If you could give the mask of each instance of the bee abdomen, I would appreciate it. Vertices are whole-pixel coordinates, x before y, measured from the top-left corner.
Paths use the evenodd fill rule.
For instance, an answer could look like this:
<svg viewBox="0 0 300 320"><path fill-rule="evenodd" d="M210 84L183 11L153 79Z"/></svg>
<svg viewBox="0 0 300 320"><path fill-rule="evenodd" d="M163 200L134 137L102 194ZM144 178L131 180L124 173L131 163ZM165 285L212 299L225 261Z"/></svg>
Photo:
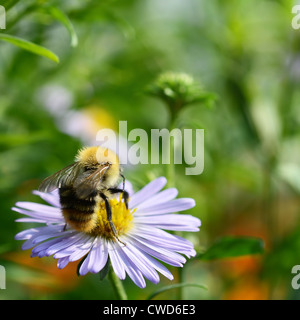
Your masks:
<svg viewBox="0 0 300 320"><path fill-rule="evenodd" d="M96 224L95 216L94 211L96 202L94 198L83 199L79 199L76 195L74 189L70 188L63 188L59 189L61 208L62 206L62 212L66 222L70 227L78 231L83 232L90 232L95 228Z"/></svg>
<svg viewBox="0 0 300 320"><path fill-rule="evenodd" d="M66 223L72 228L78 231L83 232L91 232L96 226L96 222L94 212L92 213L88 213L71 209L62 209L62 212L64 216Z"/></svg>

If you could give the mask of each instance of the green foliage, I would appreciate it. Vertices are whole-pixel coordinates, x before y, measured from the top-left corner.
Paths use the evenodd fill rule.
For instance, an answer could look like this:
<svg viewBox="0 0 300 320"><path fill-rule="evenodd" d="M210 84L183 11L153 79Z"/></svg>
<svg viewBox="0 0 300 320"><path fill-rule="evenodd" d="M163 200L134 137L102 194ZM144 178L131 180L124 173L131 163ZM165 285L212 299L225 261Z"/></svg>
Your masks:
<svg viewBox="0 0 300 320"><path fill-rule="evenodd" d="M31 259L27 251L23 257L19 244L13 238L23 227L13 221L20 216L10 210L16 201L42 201L31 193L45 177L71 163L78 148L87 143L96 143L91 120L95 120L99 128L108 127L118 130L118 120L128 120L128 129L143 128L150 135L152 129L169 127L170 116L160 101L168 105L177 117L176 126L182 128L205 129L205 166L203 174L196 176L185 176L185 164L175 166L174 181L181 197L193 197L198 205L188 212L202 220L201 230L197 235L186 235L196 246L199 256L184 267L186 280L178 284L161 278L159 297L174 300L179 286L205 284L209 290L190 287L185 292L186 299L222 299L234 291L240 298L248 297L247 285L255 283L258 292L261 284L267 288L267 296L262 289L259 296L268 299L300 299L296 291L291 289L291 268L298 263L300 236L299 230L300 158L299 147L300 129L299 106L299 32L291 28L291 1L282 0L182 1L110 1L6 0L1 3L7 10L7 30L0 31L0 201L1 205L0 262L9 271L7 289L0 292L0 299L115 299L107 278L99 282L99 274L77 278L75 268L67 270L63 282L59 282L62 270L58 270L52 258L39 268L40 258ZM126 168L126 177L138 189L156 177L167 174L165 165L145 165L137 168ZM141 291L125 279L124 283L127 294L132 299L145 299L158 290L151 282ZM245 267L238 257L253 254L255 261ZM238 234L244 237L228 236L216 241L221 234ZM229 257L234 267L227 269L223 267ZM43 288L31 285L35 279L44 284ZM176 276L179 269L170 267L170 271ZM144 94L145 88L149 88L148 96ZM268 250L263 251L264 242Z"/></svg>
<svg viewBox="0 0 300 320"><path fill-rule="evenodd" d="M148 88L146 92L151 95L155 96L159 98L167 104L170 108L172 112L176 113L185 106L196 103L200 103L208 105L214 100L215 96L214 94L206 92L201 86L201 85L194 80L193 77L187 74L183 73L166 72L160 75L156 81Z"/></svg>
<svg viewBox="0 0 300 320"><path fill-rule="evenodd" d="M58 56L49 50L43 47L26 40L17 37L2 33L0 33L0 39L4 41L8 42L23 49L38 55L43 56L59 64L59 60Z"/></svg>
<svg viewBox="0 0 300 320"><path fill-rule="evenodd" d="M197 258L203 261L208 261L216 259L220 259L236 257L247 255L262 254L264 251L264 243L262 239L248 237L226 236L219 239L210 247L203 253L199 254Z"/></svg>
<svg viewBox="0 0 300 320"><path fill-rule="evenodd" d="M68 31L70 35L71 39L71 45L72 47L76 47L78 44L78 38L76 32L72 23L68 17L58 8L53 6L47 6L49 7L45 7L45 11L49 13L52 17L56 19L64 25Z"/></svg>
<svg viewBox="0 0 300 320"><path fill-rule="evenodd" d="M194 287L202 289L207 290L207 287L202 285L189 283L178 283L180 284L169 285L171 286L166 286L162 288L161 288L150 295L149 296L147 299L147 300L151 300L157 296L158 295L167 291L179 288L192 287Z"/></svg>

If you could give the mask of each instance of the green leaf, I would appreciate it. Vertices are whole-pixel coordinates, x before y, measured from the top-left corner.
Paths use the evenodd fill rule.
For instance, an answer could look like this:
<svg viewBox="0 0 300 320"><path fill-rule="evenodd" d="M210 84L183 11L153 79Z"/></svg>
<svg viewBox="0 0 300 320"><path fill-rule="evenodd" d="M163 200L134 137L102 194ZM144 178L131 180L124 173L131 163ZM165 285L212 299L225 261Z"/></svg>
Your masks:
<svg viewBox="0 0 300 320"><path fill-rule="evenodd" d="M20 38L6 34L2 33L0 33L0 40L2 40L6 41L23 49L31 52L38 55L43 56L57 63L59 63L59 58L51 51L50 50L36 44Z"/></svg>
<svg viewBox="0 0 300 320"><path fill-rule="evenodd" d="M45 140L50 137L49 136L49 135L43 131L38 131L38 132L30 134L0 134L0 147L5 146L9 147L27 144Z"/></svg>
<svg viewBox="0 0 300 320"><path fill-rule="evenodd" d="M1 2L2 7L3 5L6 10L7 11L18 3L21 0L5 0L2 4Z"/></svg>
<svg viewBox="0 0 300 320"><path fill-rule="evenodd" d="M178 288L185 287L195 287L200 288L206 290L207 290L207 287L203 285L201 285L190 283L178 283L180 284L176 284L168 286L163 287L160 289L151 294L146 300L150 300L157 296L158 295L166 291Z"/></svg>
<svg viewBox="0 0 300 320"><path fill-rule="evenodd" d="M62 23L65 26L69 33L71 38L71 45L72 47L76 47L78 44L78 38L73 25L66 14L56 7L50 6L46 8L47 12L55 19Z"/></svg>
<svg viewBox="0 0 300 320"><path fill-rule="evenodd" d="M261 254L264 252L264 244L263 240L259 238L249 237L228 236L224 236L218 240L205 252L197 256L200 260L207 261L226 258L237 257L246 255Z"/></svg>

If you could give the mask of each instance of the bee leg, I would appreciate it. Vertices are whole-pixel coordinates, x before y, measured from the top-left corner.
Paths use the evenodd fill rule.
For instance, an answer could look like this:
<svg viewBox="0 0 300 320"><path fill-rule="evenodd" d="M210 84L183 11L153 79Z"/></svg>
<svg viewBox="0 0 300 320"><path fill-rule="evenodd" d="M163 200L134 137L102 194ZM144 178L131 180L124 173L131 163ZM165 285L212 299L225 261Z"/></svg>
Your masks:
<svg viewBox="0 0 300 320"><path fill-rule="evenodd" d="M129 195L127 191L125 191L125 177L122 173L121 176L123 180L122 193L123 191L122 195L123 193L123 199L125 203L126 207L127 210L128 208L128 203Z"/></svg>
<svg viewBox="0 0 300 320"><path fill-rule="evenodd" d="M106 196L102 193L100 193L101 198L105 201L106 210L107 214L107 219L110 225L110 227L113 233L115 238L121 243L125 246L127 245L121 241L118 237L116 228L112 221L112 213L110 205L108 200Z"/></svg>
<svg viewBox="0 0 300 320"><path fill-rule="evenodd" d="M122 173L121 176L123 180L123 184L122 189L124 193L125 187L125 177Z"/></svg>
<svg viewBox="0 0 300 320"><path fill-rule="evenodd" d="M128 203L129 195L127 191L123 190L123 197L126 207L127 210L128 208Z"/></svg>
<svg viewBox="0 0 300 320"><path fill-rule="evenodd" d="M122 193L122 196L126 206L126 209L128 209L128 202L129 196L128 192L123 189L114 188L110 188L108 189L111 193L115 194L113 193Z"/></svg>
<svg viewBox="0 0 300 320"><path fill-rule="evenodd" d="M66 222L63 228L63 231L66 231L67 225L67 224Z"/></svg>

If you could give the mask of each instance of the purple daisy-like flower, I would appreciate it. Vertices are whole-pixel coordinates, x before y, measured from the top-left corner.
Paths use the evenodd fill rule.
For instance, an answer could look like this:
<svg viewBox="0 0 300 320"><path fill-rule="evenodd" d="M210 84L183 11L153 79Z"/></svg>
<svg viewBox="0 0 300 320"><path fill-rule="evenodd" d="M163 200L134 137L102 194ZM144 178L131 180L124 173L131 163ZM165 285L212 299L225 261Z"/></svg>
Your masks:
<svg viewBox="0 0 300 320"><path fill-rule="evenodd" d="M53 256L57 261L58 268L64 268L69 262L76 261L85 257L79 268L79 274L84 275L89 272L98 274L104 267L109 259L115 274L122 280L128 275L136 285L142 288L146 286L144 277L154 283L158 283L160 279L157 271L172 281L173 276L167 268L157 260L173 266L182 267L186 260L185 256L189 258L196 254L192 243L184 238L169 233L163 230L176 231L187 231L192 232L199 231L200 220L190 215L172 213L189 209L195 206L195 201L190 198L182 198L176 199L178 192L176 188L163 189L167 182L164 177L160 177L148 184L138 192L134 193L131 185L127 180L125 188L130 194L128 210L121 198L115 198L110 200L113 216L113 222L118 232L119 241L112 237L109 231L105 208L101 203L97 209L98 227L99 233L89 234L66 228L64 218L61 211L58 190L49 193L33 192L51 205L47 205L30 202L17 202L13 210L28 216L28 217L15 220L19 222L38 223L46 225L25 230L15 236L15 240L26 240L22 246L23 250L33 248L31 256L36 257Z"/></svg>

